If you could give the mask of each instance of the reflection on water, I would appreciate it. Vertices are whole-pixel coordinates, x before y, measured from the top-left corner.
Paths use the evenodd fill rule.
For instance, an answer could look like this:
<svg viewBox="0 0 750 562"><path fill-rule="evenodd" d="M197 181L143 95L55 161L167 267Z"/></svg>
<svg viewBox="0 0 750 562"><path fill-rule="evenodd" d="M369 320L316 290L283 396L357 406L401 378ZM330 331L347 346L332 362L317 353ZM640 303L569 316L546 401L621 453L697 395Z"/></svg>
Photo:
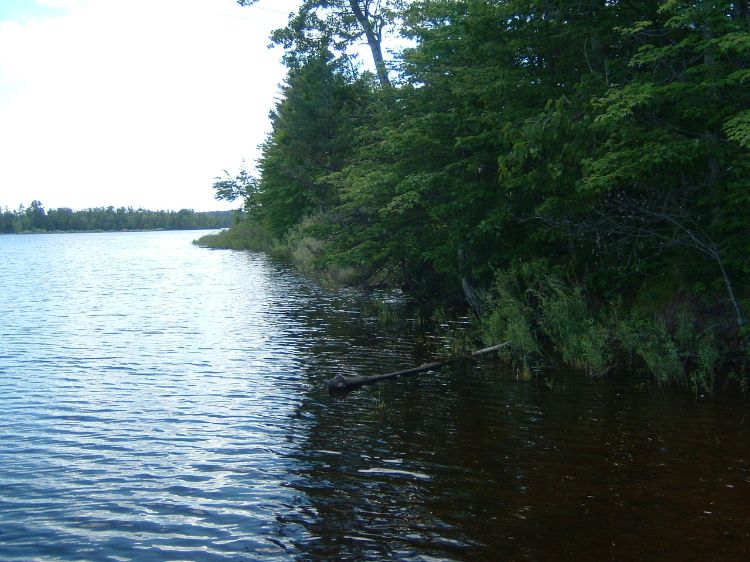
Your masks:
<svg viewBox="0 0 750 562"><path fill-rule="evenodd" d="M349 400L334 404L309 404L317 422L299 459L306 467L294 485L310 497L313 516L302 516L299 523L312 530L303 548L318 557L330 553L375 559L386 557L409 558L414 552L435 558L466 559L606 559L743 560L750 545L750 474L748 470L748 424L743 407L723 405L695 405L687 398L664 395L645 395L600 382L594 383L560 375L555 386L514 380L495 366L484 363L446 370L428 378L397 381ZM378 392L386 407L368 406L367 399Z"/></svg>
<svg viewBox="0 0 750 562"><path fill-rule="evenodd" d="M435 373L385 382L338 398L329 397L323 383L337 373L374 374L414 365L442 353L440 343L407 320L385 325L362 313L357 292L325 290L257 254L203 250L189 244L195 232L0 236L0 308L0 558L4 560L253 560L258 559L583 560L745 560L750 546L750 422L746 405L719 401L697 404L689 396L641 392L616 384L558 372L543 382L518 380L491 359L454 365Z"/></svg>

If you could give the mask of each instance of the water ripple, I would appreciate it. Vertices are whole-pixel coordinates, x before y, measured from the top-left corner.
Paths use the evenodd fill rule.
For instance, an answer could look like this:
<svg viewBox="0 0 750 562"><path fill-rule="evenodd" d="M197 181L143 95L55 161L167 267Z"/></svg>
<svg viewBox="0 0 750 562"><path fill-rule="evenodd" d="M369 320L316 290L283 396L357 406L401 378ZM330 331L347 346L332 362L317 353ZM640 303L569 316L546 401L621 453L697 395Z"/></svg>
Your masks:
<svg viewBox="0 0 750 562"><path fill-rule="evenodd" d="M0 401L5 415L0 427L0 559L86 559L158 560L181 559L221 560L243 555L284 556L291 546L287 537L274 531L275 516L293 496L284 482L290 428L300 379L289 375L301 365L297 342L311 333L304 323L304 300L275 309L268 301L286 302L278 293L289 288L290 280L277 280L265 260L243 254L208 252L193 248L187 235L128 235L2 237L9 261L0 278L1 307L7 312L0 328ZM21 279L38 279L41 283L23 283Z"/></svg>
<svg viewBox="0 0 750 562"><path fill-rule="evenodd" d="M354 291L328 291L258 254L202 250L190 244L195 232L0 236L0 311L0 561L123 560L419 560L660 559L666 551L675 559L747 559L750 550L750 419L745 405L697 404L688 396L650 395L564 374L559 379L522 381L492 361L457 364L417 377L405 377L334 399L325 394L324 381L337 373L375 374L418 364L446 353L445 343L407 319L384 323L360 307L362 295Z"/></svg>

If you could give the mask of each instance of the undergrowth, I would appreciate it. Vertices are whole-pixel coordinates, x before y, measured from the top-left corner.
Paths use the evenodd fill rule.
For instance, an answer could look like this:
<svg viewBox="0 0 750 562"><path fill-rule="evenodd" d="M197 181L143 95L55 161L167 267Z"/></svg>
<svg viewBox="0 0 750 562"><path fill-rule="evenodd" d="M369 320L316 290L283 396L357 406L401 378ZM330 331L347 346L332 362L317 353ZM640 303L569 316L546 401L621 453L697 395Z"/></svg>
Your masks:
<svg viewBox="0 0 750 562"><path fill-rule="evenodd" d="M500 353L521 372L529 374L533 366L543 363L572 367L583 370L592 376L600 376L611 371L627 371L645 372L660 387L688 388L696 395L713 392L721 373L724 384L733 384L745 395L750 385L750 333L739 331L730 346L704 318L699 320L691 306L670 306L661 311L655 308L632 306L626 312L620 301L592 303L584 285L563 277L537 261L498 272L480 316L472 321L478 329L472 332L463 329L446 337L452 351L457 353L470 348L476 331L487 346L506 342ZM326 250L324 241L314 236L305 222L290 230L283 239L274 239L260 223L244 220L219 233L202 237L194 243L205 247L264 251L273 257L289 261L306 274L337 285L355 285L363 283L367 273L354 268L338 266L325 260ZM394 311L383 303L373 302L371 314L384 322L395 321Z"/></svg>
<svg viewBox="0 0 750 562"><path fill-rule="evenodd" d="M689 307L678 308L670 315L635 309L624 314L620 302L591 304L587 298L585 287L562 278L534 263L498 273L481 319L482 337L487 344L508 342L504 352L507 358L527 369L534 363L549 362L581 369L593 376L624 369L646 372L659 387L688 388L697 395L711 393L717 384L717 378L727 358L727 347L718 337L714 328L699 321ZM727 374L742 388L747 388L747 353L739 359L739 367Z"/></svg>
<svg viewBox="0 0 750 562"><path fill-rule="evenodd" d="M194 241L194 244L204 247L220 249L267 251L271 248L272 242L272 238L268 231L259 224L251 221L244 220L234 223L229 229L220 230L220 232L206 235Z"/></svg>

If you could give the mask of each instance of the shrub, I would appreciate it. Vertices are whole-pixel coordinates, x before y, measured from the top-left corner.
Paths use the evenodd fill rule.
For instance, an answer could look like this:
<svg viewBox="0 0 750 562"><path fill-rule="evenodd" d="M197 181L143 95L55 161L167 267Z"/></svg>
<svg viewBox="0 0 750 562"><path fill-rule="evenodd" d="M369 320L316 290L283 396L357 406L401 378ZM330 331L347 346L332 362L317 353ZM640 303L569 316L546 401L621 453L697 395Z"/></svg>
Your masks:
<svg viewBox="0 0 750 562"><path fill-rule="evenodd" d="M258 222L247 220L242 220L232 225L229 229L224 229L217 233L203 236L195 241L194 244L205 247L223 249L266 251L270 249L272 245L272 239L270 233Z"/></svg>

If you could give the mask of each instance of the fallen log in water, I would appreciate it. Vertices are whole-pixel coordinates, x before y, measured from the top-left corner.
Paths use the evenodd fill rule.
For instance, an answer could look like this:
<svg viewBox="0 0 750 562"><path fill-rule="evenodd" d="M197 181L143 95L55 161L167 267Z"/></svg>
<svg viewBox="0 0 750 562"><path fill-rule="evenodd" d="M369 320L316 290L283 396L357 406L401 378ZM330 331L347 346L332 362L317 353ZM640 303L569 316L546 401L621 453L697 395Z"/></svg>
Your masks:
<svg viewBox="0 0 750 562"><path fill-rule="evenodd" d="M474 357L496 351L507 345L507 342L472 352L469 356L459 356L435 362L427 363L419 366L388 373L368 376L351 376L337 375L326 383L329 391L341 391L352 388L386 379L393 378L402 375L408 375L415 374L439 368L451 362L470 357Z"/></svg>

